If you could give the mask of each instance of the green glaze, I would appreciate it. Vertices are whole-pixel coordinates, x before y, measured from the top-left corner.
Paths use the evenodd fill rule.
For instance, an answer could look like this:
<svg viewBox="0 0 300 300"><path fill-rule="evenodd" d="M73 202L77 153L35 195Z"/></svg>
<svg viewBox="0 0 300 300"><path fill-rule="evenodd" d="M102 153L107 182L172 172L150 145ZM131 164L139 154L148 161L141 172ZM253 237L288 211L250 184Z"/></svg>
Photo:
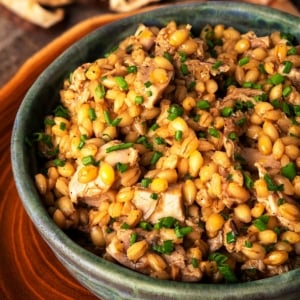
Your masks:
<svg viewBox="0 0 300 300"><path fill-rule="evenodd" d="M233 2L210 2L205 3L183 4L166 7L134 16L111 24L96 30L76 43L55 60L42 74L33 85L25 97L20 107L14 124L11 148L13 172L19 195L28 214L42 236L62 263L77 280L102 299L198 299L284 299L298 299L300 292L300 269L275 277L248 283L223 285L215 284L187 283L157 280L140 274L104 260L85 250L75 243L53 223L42 204L34 184L33 177L37 163L34 154L24 141L25 137L41 129L44 117L57 104L59 88L64 80L74 68L87 61L92 61L114 47L122 39L134 32L138 23L163 26L173 19L179 23L190 23L196 32L206 24L215 24L220 23L233 26L243 32L253 30L259 35L267 34L275 30L292 33L300 40L300 19L291 15L264 7Z"/></svg>

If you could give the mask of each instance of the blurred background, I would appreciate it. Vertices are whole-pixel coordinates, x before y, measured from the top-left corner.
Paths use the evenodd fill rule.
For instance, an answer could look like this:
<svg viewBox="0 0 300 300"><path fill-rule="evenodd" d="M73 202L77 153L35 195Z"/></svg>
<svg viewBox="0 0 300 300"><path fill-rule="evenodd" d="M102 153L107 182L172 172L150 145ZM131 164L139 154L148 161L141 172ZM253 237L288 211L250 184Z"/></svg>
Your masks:
<svg viewBox="0 0 300 300"><path fill-rule="evenodd" d="M115 14L127 11L135 11L141 7L178 2L186 2L188 1L176 0L84 0L0 0L0 87L10 80L24 62L35 53L48 43L79 22L91 17L109 13ZM246 0L243 2L249 2L262 5L266 5L292 13L300 16L300 0ZM207 0L199 0L199 2L204 2Z"/></svg>

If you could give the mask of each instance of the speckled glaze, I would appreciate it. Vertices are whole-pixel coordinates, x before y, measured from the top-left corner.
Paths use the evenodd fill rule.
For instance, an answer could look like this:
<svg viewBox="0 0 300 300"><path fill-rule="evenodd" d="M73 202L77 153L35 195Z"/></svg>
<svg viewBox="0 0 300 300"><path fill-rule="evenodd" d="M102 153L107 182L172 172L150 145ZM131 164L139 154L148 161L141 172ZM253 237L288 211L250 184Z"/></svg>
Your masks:
<svg viewBox="0 0 300 300"><path fill-rule="evenodd" d="M26 144L23 138L42 128L43 117L58 103L58 92L64 78L76 67L84 62L91 61L102 55L135 30L137 24L142 22L149 25L164 26L169 20L174 20L180 23L190 23L196 32L204 25L221 23L235 27L243 32L253 30L259 35L263 35L275 30L293 33L300 42L300 18L264 7L238 3L217 1L213 2L175 5L140 14L111 24L93 32L75 44L53 62L42 74L34 84L25 97L19 110L14 125L11 148L13 172L19 195L27 212L41 235L49 245L55 254L62 263L78 281L102 299L198 299L291 299L299 299L300 291L300 269L275 277L248 283L223 285L215 284L187 283L157 280L140 274L104 260L85 250L75 243L52 222L42 204L34 184L33 175L36 168L36 159L31 149Z"/></svg>

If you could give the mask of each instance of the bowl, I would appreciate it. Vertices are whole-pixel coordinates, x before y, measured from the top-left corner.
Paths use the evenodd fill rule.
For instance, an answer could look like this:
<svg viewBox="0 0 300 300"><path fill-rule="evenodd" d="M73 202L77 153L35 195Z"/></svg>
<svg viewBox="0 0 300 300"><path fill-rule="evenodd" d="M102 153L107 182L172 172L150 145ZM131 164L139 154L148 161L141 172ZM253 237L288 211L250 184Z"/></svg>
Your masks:
<svg viewBox="0 0 300 300"><path fill-rule="evenodd" d="M207 299L298 299L300 291L300 269L293 270L278 276L246 283L227 284L190 283L159 280L138 273L103 259L86 250L76 243L54 224L43 205L35 185L33 177L37 167L37 160L34 152L26 143L24 138L39 130L42 126L44 116L54 108L59 98L59 89L66 75L76 67L87 61L92 61L105 53L125 37L134 32L139 23L162 26L171 20L181 23L190 23L196 30L207 24L215 24L220 23L234 27L243 32L253 30L262 36L276 30L293 34L300 42L300 19L291 15L265 7L234 2L210 1L205 3L178 4L153 10L117 21L96 30L74 44L55 60L39 77L27 93L18 111L14 125L11 146L13 174L18 192L25 209L40 234L66 269L84 286L101 299Z"/></svg>

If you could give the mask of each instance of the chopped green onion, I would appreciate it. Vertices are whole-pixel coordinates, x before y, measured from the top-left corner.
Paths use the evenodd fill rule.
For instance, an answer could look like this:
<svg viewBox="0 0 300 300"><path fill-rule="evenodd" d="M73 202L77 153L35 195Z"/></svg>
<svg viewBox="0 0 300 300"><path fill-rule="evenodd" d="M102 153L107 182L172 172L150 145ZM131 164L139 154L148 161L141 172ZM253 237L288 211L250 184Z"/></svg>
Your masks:
<svg viewBox="0 0 300 300"><path fill-rule="evenodd" d="M130 236L129 244L132 245L137 241L137 233L136 232L132 232Z"/></svg>
<svg viewBox="0 0 300 300"><path fill-rule="evenodd" d="M216 129L212 127L208 129L208 133L212 136L218 138L220 135L219 131Z"/></svg>
<svg viewBox="0 0 300 300"><path fill-rule="evenodd" d="M295 41L296 40L295 36L290 33L286 32L281 32L280 35L281 38L286 40L289 42L286 44L290 44L292 45Z"/></svg>
<svg viewBox="0 0 300 300"><path fill-rule="evenodd" d="M193 121L198 122L200 120L200 116L201 115L197 114L192 117Z"/></svg>
<svg viewBox="0 0 300 300"><path fill-rule="evenodd" d="M47 126L51 126L55 125L55 121L53 119L47 118L44 120L44 124Z"/></svg>
<svg viewBox="0 0 300 300"><path fill-rule="evenodd" d="M219 68L222 64L222 61L218 60L212 65L212 69L214 69L214 70Z"/></svg>
<svg viewBox="0 0 300 300"><path fill-rule="evenodd" d="M120 76L115 76L114 78L117 84L121 90L126 91L128 90L128 85L124 77Z"/></svg>
<svg viewBox="0 0 300 300"><path fill-rule="evenodd" d="M228 136L229 139L232 140L236 140L237 138L237 134L234 132L230 132Z"/></svg>
<svg viewBox="0 0 300 300"><path fill-rule="evenodd" d="M253 83L252 88L260 90L262 90L263 87L262 84L258 83Z"/></svg>
<svg viewBox="0 0 300 300"><path fill-rule="evenodd" d="M183 108L180 105L176 104L172 104L168 110L169 116L168 114L168 119L172 121L173 120L180 116L182 116L184 112Z"/></svg>
<svg viewBox="0 0 300 300"><path fill-rule="evenodd" d="M254 183L253 179L247 174L248 173L243 172L243 176L245 185L248 189L253 189Z"/></svg>
<svg viewBox="0 0 300 300"><path fill-rule="evenodd" d="M242 85L243 88L252 88L253 87L253 83L251 82L244 82Z"/></svg>
<svg viewBox="0 0 300 300"><path fill-rule="evenodd" d="M283 73L290 73L291 70L293 66L293 63L290 61L284 61L283 63L284 67L283 69Z"/></svg>
<svg viewBox="0 0 300 300"><path fill-rule="evenodd" d="M282 105L282 110L288 117L291 116L291 109L289 104L285 102L283 102Z"/></svg>
<svg viewBox="0 0 300 300"><path fill-rule="evenodd" d="M157 163L157 162L163 155L161 152L157 151L155 151L152 156L150 160L150 164L153 165Z"/></svg>
<svg viewBox="0 0 300 300"><path fill-rule="evenodd" d="M164 217L160 219L159 219L158 223L157 223L154 225L155 229L166 228L173 228L177 225L178 221L173 217L169 216L168 217Z"/></svg>
<svg viewBox="0 0 300 300"><path fill-rule="evenodd" d="M263 101L267 101L268 99L268 95L265 93L263 93L259 95L256 95L253 97L256 102Z"/></svg>
<svg viewBox="0 0 300 300"><path fill-rule="evenodd" d="M175 226L175 233L178 238L181 238L187 235L192 232L192 228L191 226L181 227L177 226L176 228Z"/></svg>
<svg viewBox="0 0 300 300"><path fill-rule="evenodd" d="M251 241L245 241L244 246L247 248L252 248L253 245Z"/></svg>
<svg viewBox="0 0 300 300"><path fill-rule="evenodd" d="M129 229L130 227L130 225L125 222L121 225L122 230L123 229Z"/></svg>
<svg viewBox="0 0 300 300"><path fill-rule="evenodd" d="M286 202L284 198L279 198L277 202L277 205L280 206Z"/></svg>
<svg viewBox="0 0 300 300"><path fill-rule="evenodd" d="M135 99L135 103L138 104L142 104L144 100L143 97L144 96L136 96Z"/></svg>
<svg viewBox="0 0 300 300"><path fill-rule="evenodd" d="M291 181L294 179L297 174L296 169L295 163L291 162L289 162L289 163L285 165L285 166L281 168L281 171L280 169L282 175L287 178Z"/></svg>
<svg viewBox="0 0 300 300"><path fill-rule="evenodd" d="M101 83L100 83L96 86L95 91L96 96L100 99L103 99L105 95L106 91L104 85Z"/></svg>
<svg viewBox="0 0 300 300"><path fill-rule="evenodd" d="M151 97L152 95L152 91L147 91L146 94L147 97Z"/></svg>
<svg viewBox="0 0 300 300"><path fill-rule="evenodd" d="M137 71L137 66L133 65L127 67L127 72L130 73L136 73Z"/></svg>
<svg viewBox="0 0 300 300"><path fill-rule="evenodd" d="M70 115L69 117L69 112L67 108L63 107L62 105L58 105L54 110L54 115L57 117L62 117L68 119L69 119Z"/></svg>
<svg viewBox="0 0 300 300"><path fill-rule="evenodd" d="M152 179L150 178L143 178L141 181L141 186L145 188L148 188L150 184L152 181Z"/></svg>
<svg viewBox="0 0 300 300"><path fill-rule="evenodd" d="M154 131L159 128L159 125L157 123L153 123L155 124L151 125L150 130Z"/></svg>
<svg viewBox="0 0 300 300"><path fill-rule="evenodd" d="M232 283L236 283L238 280L236 276L232 270L229 266L230 265L226 264L224 265L218 266L218 268L220 272L223 276L226 281Z"/></svg>
<svg viewBox="0 0 300 300"><path fill-rule="evenodd" d="M116 164L116 169L121 173L125 173L123 172L127 171L128 167L127 165L119 162Z"/></svg>
<svg viewBox="0 0 300 300"><path fill-rule="evenodd" d="M156 200L158 199L158 194L156 193L152 193L150 196L151 199Z"/></svg>
<svg viewBox="0 0 300 300"><path fill-rule="evenodd" d="M65 165L65 161L61 159L57 159L59 158L53 160L53 162L54 166L59 167L63 167Z"/></svg>
<svg viewBox="0 0 300 300"><path fill-rule="evenodd" d="M286 97L289 96L292 91L292 87L291 86L287 86L283 89L282 94L285 98Z"/></svg>
<svg viewBox="0 0 300 300"><path fill-rule="evenodd" d="M181 64L180 66L180 70L183 76L184 75L185 76L189 74L189 70L187 65L185 64Z"/></svg>
<svg viewBox="0 0 300 300"><path fill-rule="evenodd" d="M238 126L242 126L246 124L247 120L246 117L245 117L238 119L236 122L236 123Z"/></svg>
<svg viewBox="0 0 300 300"><path fill-rule="evenodd" d="M297 50L296 47L292 47L287 51L287 55L293 55L297 54Z"/></svg>
<svg viewBox="0 0 300 300"><path fill-rule="evenodd" d="M180 58L180 62L182 62L182 63L186 61L188 57L187 54L181 51L178 53Z"/></svg>
<svg viewBox="0 0 300 300"><path fill-rule="evenodd" d="M223 107L221 110L221 116L225 117L229 117L233 114L234 110L232 107Z"/></svg>
<svg viewBox="0 0 300 300"><path fill-rule="evenodd" d="M116 118L113 120L111 120L110 116L108 111L104 111L104 118L108 125L115 127L121 122L122 118Z"/></svg>
<svg viewBox="0 0 300 300"><path fill-rule="evenodd" d="M193 268L197 268L199 264L198 259L194 257L192 257L191 262L191 263L193 267Z"/></svg>
<svg viewBox="0 0 300 300"><path fill-rule="evenodd" d="M160 137L155 137L155 143L159 145L167 144L166 143L166 142L164 138Z"/></svg>
<svg viewBox="0 0 300 300"><path fill-rule="evenodd" d="M147 149L151 149L153 148L152 144L148 142L146 137L145 136L141 136L137 139L136 143L141 144L143 144Z"/></svg>
<svg viewBox="0 0 300 300"><path fill-rule="evenodd" d="M152 230L152 225L149 223L145 221L141 221L139 224L139 227L143 229L143 230L150 231Z"/></svg>
<svg viewBox="0 0 300 300"><path fill-rule="evenodd" d="M281 105L280 106L280 101L277 99L275 99L271 101L272 106L276 109L279 109Z"/></svg>
<svg viewBox="0 0 300 300"><path fill-rule="evenodd" d="M60 122L59 126L60 130L64 131L66 128L66 123L62 122Z"/></svg>
<svg viewBox="0 0 300 300"><path fill-rule="evenodd" d="M147 88L151 86L153 84L149 81L148 81L144 83L144 86Z"/></svg>
<svg viewBox="0 0 300 300"><path fill-rule="evenodd" d="M177 141L181 141L182 137L182 133L183 134L181 130L176 130L175 133L175 140Z"/></svg>
<svg viewBox="0 0 300 300"><path fill-rule="evenodd" d="M164 241L163 241L162 245L160 245L154 244L153 246L153 250L160 253L165 254L170 254L172 253L174 249L174 245L172 241L173 240L166 240Z"/></svg>
<svg viewBox="0 0 300 300"><path fill-rule="evenodd" d="M227 232L226 235L226 241L229 245L230 244L235 242L237 238L235 233L231 231L232 232Z"/></svg>
<svg viewBox="0 0 300 300"><path fill-rule="evenodd" d="M250 61L250 58L248 57L245 57L241 58L238 62L239 66L242 66L246 64Z"/></svg>
<svg viewBox="0 0 300 300"><path fill-rule="evenodd" d="M134 144L135 143L129 142L127 143L123 143L111 146L107 148L106 149L106 153L109 153L115 151L131 148Z"/></svg>
<svg viewBox="0 0 300 300"><path fill-rule="evenodd" d="M293 110L296 116L300 116L300 105L293 105Z"/></svg>
<svg viewBox="0 0 300 300"><path fill-rule="evenodd" d="M215 253L211 253L208 258L209 258L210 261L214 261L217 263L218 269L223 276L226 281L229 282L234 283L238 281L238 280L233 271L229 266L229 265L225 263L228 259L228 257L220 253L216 252Z"/></svg>
<svg viewBox="0 0 300 300"><path fill-rule="evenodd" d="M87 166L88 165L95 165L96 163L94 157L91 155L90 155L83 157L82 160L83 165Z"/></svg>
<svg viewBox="0 0 300 300"><path fill-rule="evenodd" d="M163 58L164 57L171 62L173 61L173 59L172 55L168 52L165 51L163 54Z"/></svg>
<svg viewBox="0 0 300 300"><path fill-rule="evenodd" d="M187 87L188 92L189 92L193 91L196 85L196 81L193 81L189 83Z"/></svg>
<svg viewBox="0 0 300 300"><path fill-rule="evenodd" d="M261 62L258 67L259 71L263 74L267 74L266 70L265 69L263 64Z"/></svg>
<svg viewBox="0 0 300 300"><path fill-rule="evenodd" d="M206 100L199 100L198 102L197 100L196 107L199 109L204 110L208 110L210 107L210 103Z"/></svg>
<svg viewBox="0 0 300 300"><path fill-rule="evenodd" d="M78 149L82 149L85 144L85 143L87 139L88 138L86 134L84 134L80 136L80 142L77 147Z"/></svg>
<svg viewBox="0 0 300 300"><path fill-rule="evenodd" d="M270 79L270 80L273 85L277 85L284 82L285 78L283 75L277 73L273 75Z"/></svg>
<svg viewBox="0 0 300 300"><path fill-rule="evenodd" d="M90 120L93 121L97 119L96 112L95 114L95 109L93 108L89 108L88 112Z"/></svg>
<svg viewBox="0 0 300 300"><path fill-rule="evenodd" d="M53 147L52 138L51 136L46 134L42 132L38 132L34 133L34 139L35 141L44 143L48 148L52 148Z"/></svg>
<svg viewBox="0 0 300 300"><path fill-rule="evenodd" d="M264 177L265 182L266 180L267 186L269 191L282 191L283 189L283 184L278 185L277 186L274 182L270 176L271 175L265 174Z"/></svg>
<svg viewBox="0 0 300 300"><path fill-rule="evenodd" d="M267 229L267 225L269 221L269 219L270 217L266 215L263 215L253 221L253 225L257 228L260 230L258 231L263 231Z"/></svg>

